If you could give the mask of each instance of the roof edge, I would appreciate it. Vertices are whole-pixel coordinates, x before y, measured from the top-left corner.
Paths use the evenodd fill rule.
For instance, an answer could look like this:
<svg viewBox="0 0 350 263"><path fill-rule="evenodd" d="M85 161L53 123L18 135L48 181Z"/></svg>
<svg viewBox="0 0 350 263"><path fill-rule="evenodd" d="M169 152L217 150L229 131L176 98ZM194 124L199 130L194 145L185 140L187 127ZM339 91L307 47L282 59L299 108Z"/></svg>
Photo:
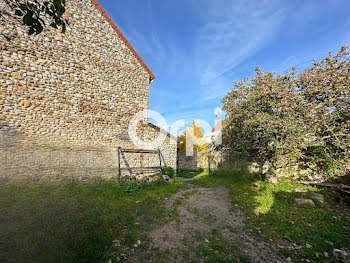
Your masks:
<svg viewBox="0 0 350 263"><path fill-rule="evenodd" d="M170 138L177 141L177 137L176 137L169 132L168 132L164 129L159 126L156 125L150 122L147 122L148 126L164 134Z"/></svg>
<svg viewBox="0 0 350 263"><path fill-rule="evenodd" d="M117 34L122 40L124 43L134 55L147 72L152 80L156 78L155 77L151 70L150 70L138 54L135 50L130 43L119 29L105 11L98 2L97 0L91 0L92 2L100 12L102 15L112 27Z"/></svg>

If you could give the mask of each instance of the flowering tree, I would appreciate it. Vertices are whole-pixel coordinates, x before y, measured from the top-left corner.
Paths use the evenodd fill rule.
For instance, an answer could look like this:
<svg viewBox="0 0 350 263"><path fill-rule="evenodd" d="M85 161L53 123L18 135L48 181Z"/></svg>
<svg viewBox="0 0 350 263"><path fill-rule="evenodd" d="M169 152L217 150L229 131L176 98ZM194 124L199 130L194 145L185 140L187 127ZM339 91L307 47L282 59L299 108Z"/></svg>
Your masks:
<svg viewBox="0 0 350 263"><path fill-rule="evenodd" d="M298 78L298 87L303 98L302 106L305 110L305 124L310 131L314 134L314 140L313 145L309 145L304 151L304 160L314 162L329 173L342 173L345 167L349 165L350 143L350 61L349 54L345 45L335 56L329 55L324 59L320 61L314 61L313 66L305 70Z"/></svg>
<svg viewBox="0 0 350 263"><path fill-rule="evenodd" d="M187 127L183 133L179 136L178 137L178 149L185 151L186 151L186 137L192 137L187 135L189 133L194 137L199 139L203 139L203 133L201 129L196 123L195 121L192 121L192 125L191 127ZM206 143L201 144L203 145L194 145L193 147L194 149L193 150L200 152L205 152L207 148L208 144Z"/></svg>
<svg viewBox="0 0 350 263"><path fill-rule="evenodd" d="M266 73L257 68L255 77L235 83L233 88L222 100L223 108L226 112L226 123L223 133L223 146L228 147L230 151L238 152L242 155L252 158L260 163L269 162L274 170L280 165L286 165L297 162L323 171L328 175L339 175L348 172L350 136L349 124L350 120L350 60L347 48L343 47L335 56L330 55L319 62L315 61L312 67L306 69L302 74L297 75L295 67L281 75L273 73Z"/></svg>

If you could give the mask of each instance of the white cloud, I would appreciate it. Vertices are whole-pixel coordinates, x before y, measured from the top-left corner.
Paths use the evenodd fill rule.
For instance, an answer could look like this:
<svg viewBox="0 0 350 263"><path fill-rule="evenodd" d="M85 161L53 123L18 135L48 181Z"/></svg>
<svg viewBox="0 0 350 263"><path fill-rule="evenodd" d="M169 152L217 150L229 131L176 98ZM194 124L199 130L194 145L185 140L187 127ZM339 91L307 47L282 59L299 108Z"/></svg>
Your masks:
<svg viewBox="0 0 350 263"><path fill-rule="evenodd" d="M278 30L286 15L285 10L275 5L275 1L264 1L248 0L236 2L225 0L207 1L208 13L207 22L200 32L196 47L195 62L196 60L196 70L202 86L207 87L213 86L212 83L224 74L230 71L260 50L269 43ZM210 94L214 90L207 89Z"/></svg>

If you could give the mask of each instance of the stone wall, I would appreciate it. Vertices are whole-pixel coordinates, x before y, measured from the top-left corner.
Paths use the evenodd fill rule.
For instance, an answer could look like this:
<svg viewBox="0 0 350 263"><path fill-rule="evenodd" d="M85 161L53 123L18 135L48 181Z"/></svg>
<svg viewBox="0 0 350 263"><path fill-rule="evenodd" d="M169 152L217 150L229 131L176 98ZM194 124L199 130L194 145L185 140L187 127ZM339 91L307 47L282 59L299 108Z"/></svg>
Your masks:
<svg viewBox="0 0 350 263"><path fill-rule="evenodd" d="M195 151L193 152L193 156L186 156L186 151L180 150L178 150L177 153L177 168L181 170L197 170L201 168L198 165L198 160L197 162L198 157L197 155L197 151Z"/></svg>
<svg viewBox="0 0 350 263"><path fill-rule="evenodd" d="M193 170L197 170L204 169L208 168L208 161L207 156L205 153L196 151L193 152L193 156L186 156L186 151L178 150L177 155L177 161L178 169Z"/></svg>
<svg viewBox="0 0 350 263"><path fill-rule="evenodd" d="M218 151L211 151L210 153L194 151L192 156L186 156L186 152L178 149L177 154L177 168L179 169L190 170L196 170L207 169L209 165L208 162L208 155L210 156L209 160L211 169L215 169L221 165L223 164L224 158L222 152Z"/></svg>
<svg viewBox="0 0 350 263"><path fill-rule="evenodd" d="M170 136L168 135L160 148L160 159L158 154L140 153L122 153L121 158L121 168L136 167L144 168L151 167L159 167L161 162L163 167L166 166L171 166L176 170L177 165L176 160L177 147L176 142L177 142L176 137ZM122 171L122 176L132 177L136 175L137 178L142 178L146 175L147 176L156 174L157 176L160 170L154 169L146 169L142 174L140 170L129 169ZM148 134L144 141L150 141L154 139L158 134L156 129L152 126L144 127L143 130L144 134Z"/></svg>
<svg viewBox="0 0 350 263"><path fill-rule="evenodd" d="M70 179L89 180L93 178L100 178L112 180L118 180L118 147L130 149L136 147L128 140L121 140L119 144L82 144L78 145L67 142L61 143L37 139L33 140L30 136L22 135L16 133L2 121L0 125L0 184L12 181L19 181L28 180L32 181ZM150 179L149 177L154 175L159 176L159 170L155 169L140 170L134 167L146 168L149 167L156 167L160 165L159 154L122 153L121 158L121 168L131 168L122 172L122 179ZM160 148L162 166L170 166L176 169L176 139L168 135ZM145 140L151 140L158 136L158 131L151 126L139 128L139 135L143 135Z"/></svg>
<svg viewBox="0 0 350 263"><path fill-rule="evenodd" d="M138 112L148 108L148 99L150 72L106 19L91 0L71 0L66 2L68 8L65 15L69 22L69 26L65 34L49 27L39 35L28 36L27 29L10 17L0 18L0 96L0 155L1 163L0 176L6 180L28 178L32 179L72 177L87 178L98 176L105 178L116 178L117 164L117 147L130 148L135 147L129 139L127 132L130 119ZM165 161L176 169L176 148L169 143L171 139L169 135L161 148ZM149 125L141 130L141 136L151 138L157 135L158 130ZM142 157L133 157L131 162L138 163L142 162ZM0 9L7 9L2 0ZM152 166L152 161L146 161Z"/></svg>

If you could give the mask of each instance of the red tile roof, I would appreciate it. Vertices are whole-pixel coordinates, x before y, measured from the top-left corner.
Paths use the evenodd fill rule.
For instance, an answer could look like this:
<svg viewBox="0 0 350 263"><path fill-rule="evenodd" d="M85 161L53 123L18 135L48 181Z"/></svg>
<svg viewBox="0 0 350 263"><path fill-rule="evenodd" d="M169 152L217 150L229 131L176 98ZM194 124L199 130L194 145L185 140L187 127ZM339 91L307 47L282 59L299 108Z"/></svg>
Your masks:
<svg viewBox="0 0 350 263"><path fill-rule="evenodd" d="M104 10L101 6L97 1L98 0L91 0L92 2L97 8L100 11L102 15L112 27L117 34L134 55L140 63L145 69L148 73L150 75L151 79L154 79L155 77L151 71L144 62L134 49L129 42L118 28Z"/></svg>

